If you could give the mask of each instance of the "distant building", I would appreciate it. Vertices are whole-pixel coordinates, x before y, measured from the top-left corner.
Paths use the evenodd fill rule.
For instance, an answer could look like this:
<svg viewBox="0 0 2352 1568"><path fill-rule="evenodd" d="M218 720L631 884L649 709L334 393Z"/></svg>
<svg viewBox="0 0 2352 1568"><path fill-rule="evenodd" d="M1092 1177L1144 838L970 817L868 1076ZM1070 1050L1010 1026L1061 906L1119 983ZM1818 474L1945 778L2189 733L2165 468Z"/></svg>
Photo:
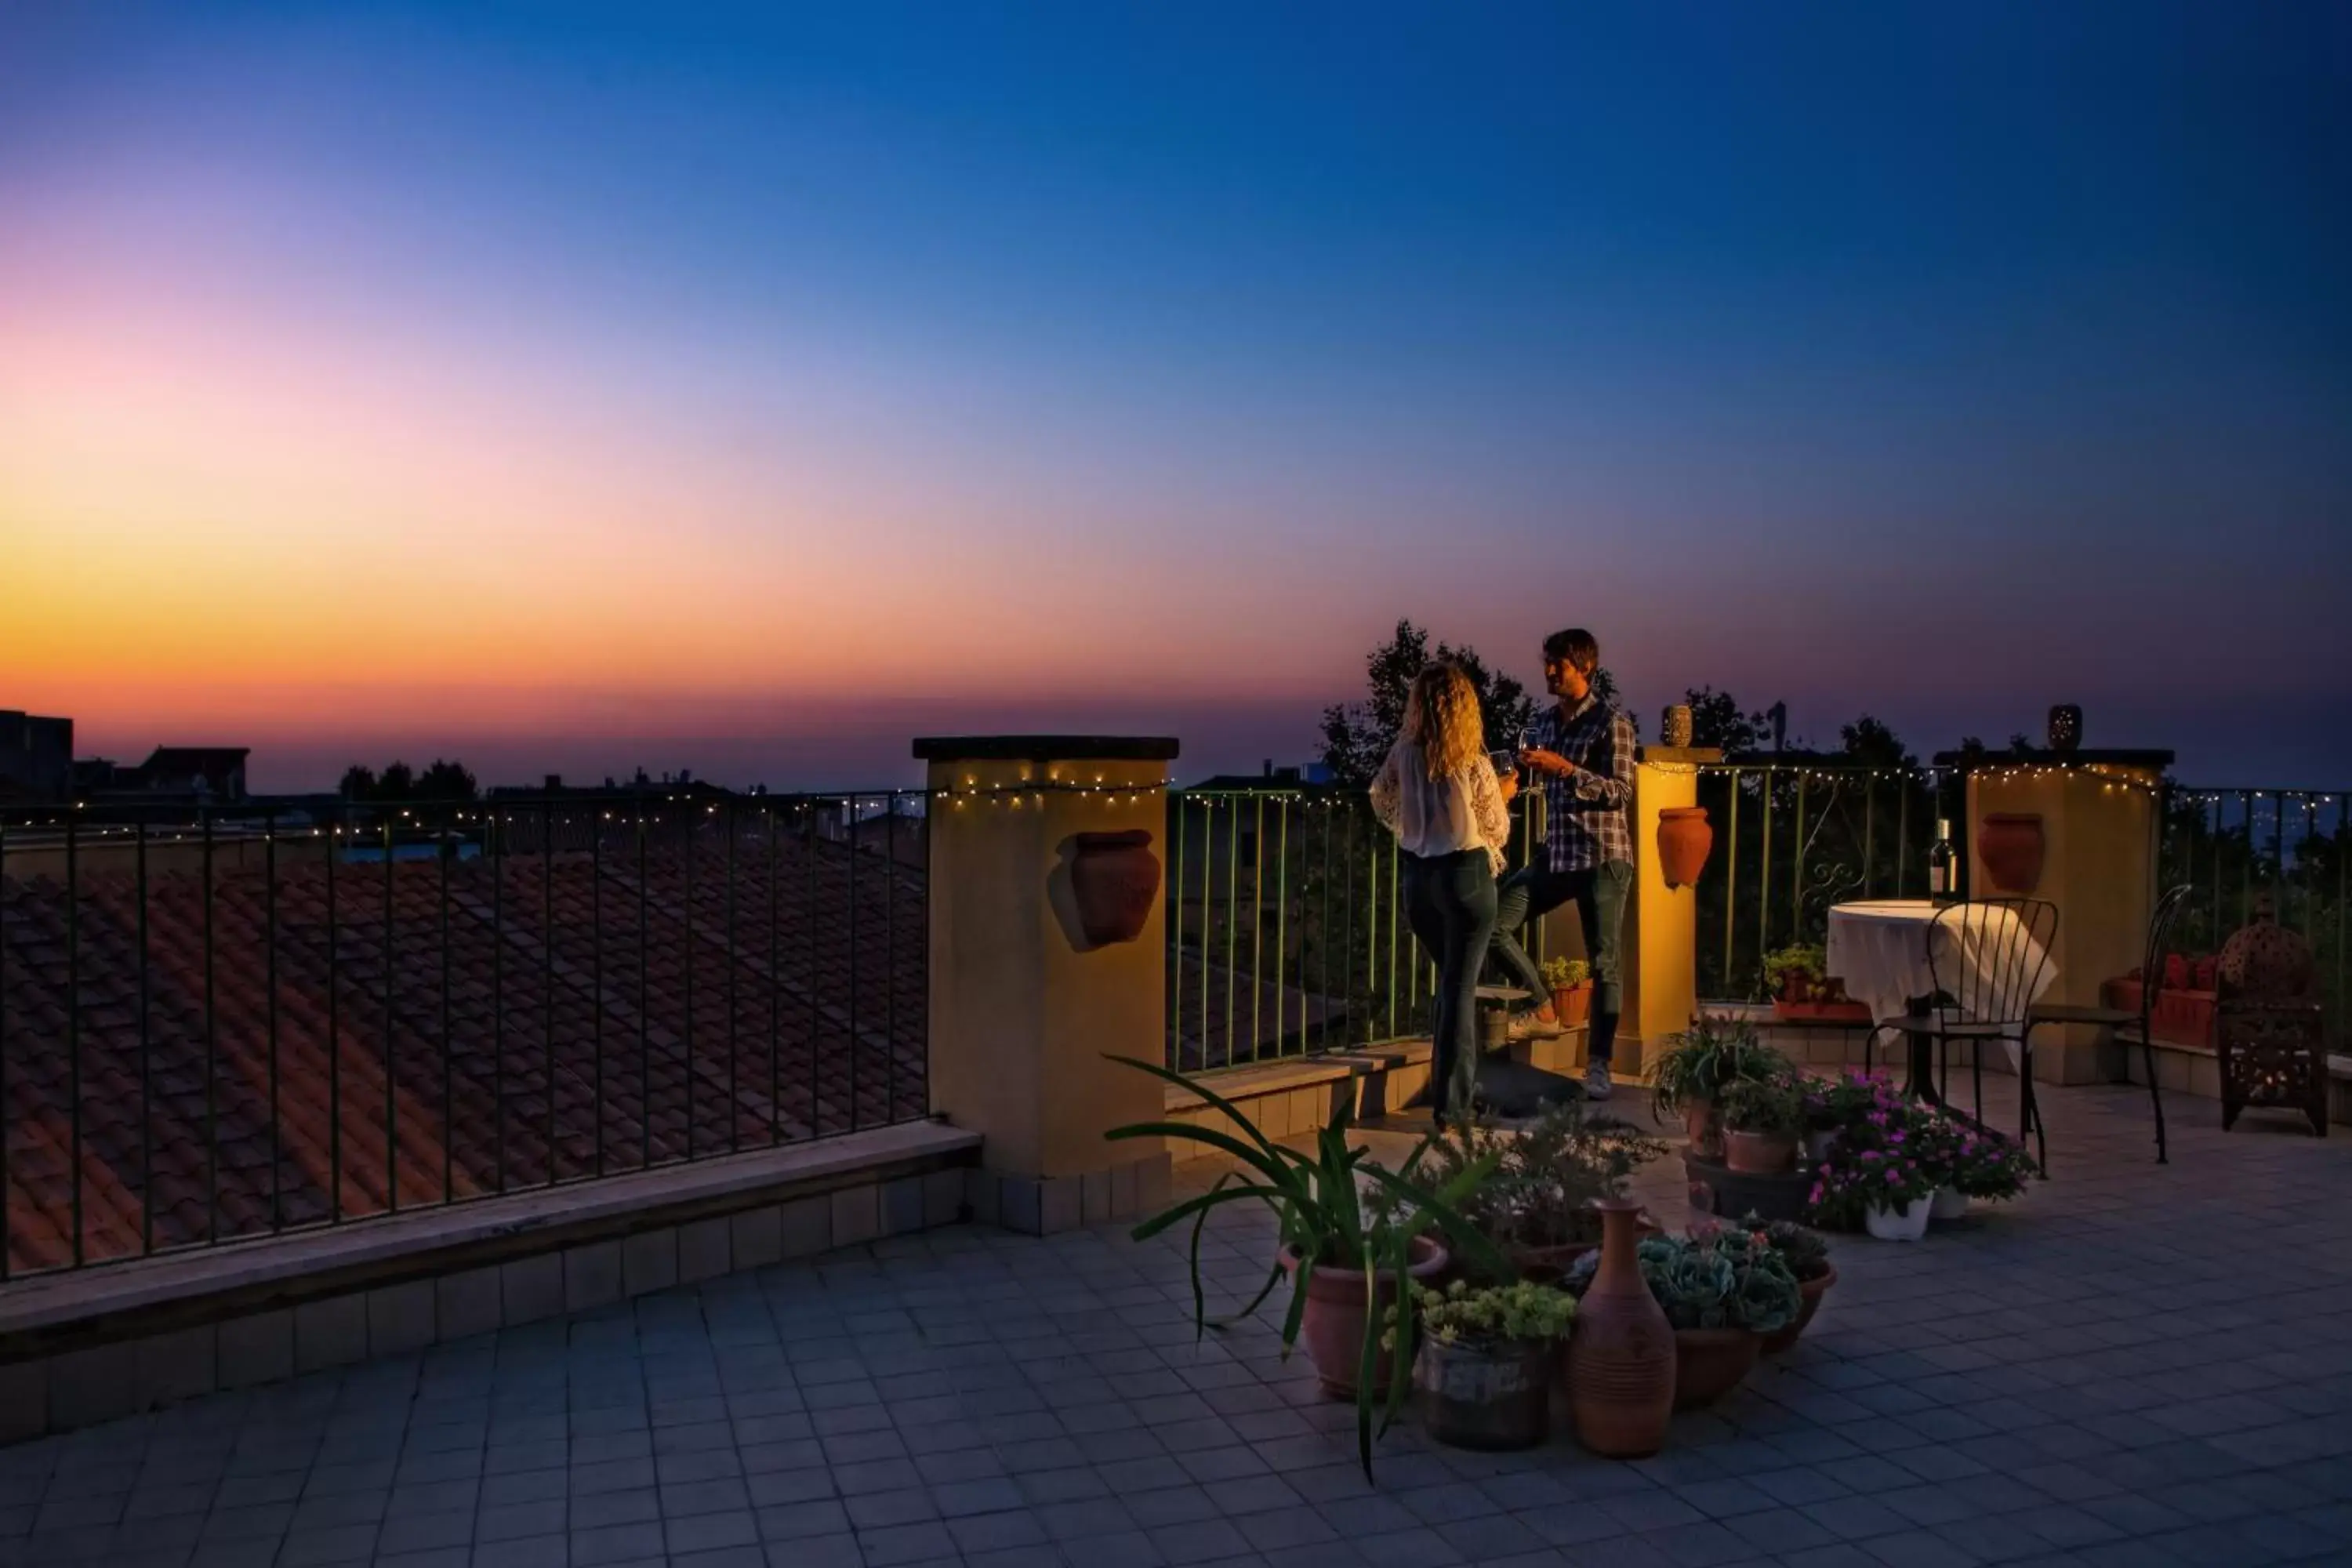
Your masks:
<svg viewBox="0 0 2352 1568"><path fill-rule="evenodd" d="M46 802L65 800L70 795L74 778L72 753L73 727L71 719L35 716L20 710L0 710L0 800Z"/></svg>
<svg viewBox="0 0 2352 1568"><path fill-rule="evenodd" d="M125 766L102 758L83 759L70 764L71 788L77 798L99 801L213 805L243 804L248 797L247 769L250 747L158 747L142 764Z"/></svg>

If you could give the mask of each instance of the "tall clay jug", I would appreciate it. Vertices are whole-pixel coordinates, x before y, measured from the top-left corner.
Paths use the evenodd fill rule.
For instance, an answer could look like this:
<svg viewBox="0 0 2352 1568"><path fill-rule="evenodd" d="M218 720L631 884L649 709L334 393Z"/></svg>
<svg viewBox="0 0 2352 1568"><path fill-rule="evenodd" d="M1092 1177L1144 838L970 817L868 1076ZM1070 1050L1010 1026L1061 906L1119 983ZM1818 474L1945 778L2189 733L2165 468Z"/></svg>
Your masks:
<svg viewBox="0 0 2352 1568"><path fill-rule="evenodd" d="M1596 1200L1605 1226L1600 1264L1575 1317L1568 1354L1570 1404L1577 1432L1584 1446L1603 1457L1633 1460L1655 1454L1663 1445L1675 1398L1676 1346L1673 1328L1643 1280L1636 1256L1638 1204L1627 1199Z"/></svg>

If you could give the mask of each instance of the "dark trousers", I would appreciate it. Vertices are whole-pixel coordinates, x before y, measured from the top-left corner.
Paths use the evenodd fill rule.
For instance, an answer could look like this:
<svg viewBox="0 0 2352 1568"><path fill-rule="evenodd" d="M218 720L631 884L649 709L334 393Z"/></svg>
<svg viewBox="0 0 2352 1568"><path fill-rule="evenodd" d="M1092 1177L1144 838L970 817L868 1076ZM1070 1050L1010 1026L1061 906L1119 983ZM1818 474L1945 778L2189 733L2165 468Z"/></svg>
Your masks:
<svg viewBox="0 0 2352 1568"><path fill-rule="evenodd" d="M1402 864L1408 923L1438 970L1433 1026L1432 1102L1440 1119L1460 1119L1469 1112L1476 1067L1475 988L1496 925L1497 887L1486 851L1475 849L1426 858L1405 855Z"/></svg>
<svg viewBox="0 0 2352 1568"><path fill-rule="evenodd" d="M1622 1005L1622 924L1634 871L1630 862L1610 860L1598 868L1560 873L1530 865L1507 876L1499 889L1493 949L1501 964L1538 999L1549 994L1539 971L1515 938L1517 931L1527 921L1574 900L1595 984L1587 1035L1590 1060L1610 1062Z"/></svg>

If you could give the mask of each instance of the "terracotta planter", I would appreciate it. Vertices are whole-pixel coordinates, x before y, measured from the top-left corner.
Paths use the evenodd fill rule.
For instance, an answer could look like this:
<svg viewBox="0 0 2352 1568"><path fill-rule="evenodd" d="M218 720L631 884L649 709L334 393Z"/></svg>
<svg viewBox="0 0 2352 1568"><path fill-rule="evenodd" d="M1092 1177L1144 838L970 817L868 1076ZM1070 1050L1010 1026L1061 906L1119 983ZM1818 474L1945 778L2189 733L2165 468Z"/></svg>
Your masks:
<svg viewBox="0 0 2352 1568"><path fill-rule="evenodd" d="M1993 813L1986 815L1980 823L1977 852L1996 890L2007 894L2030 894L2035 889L2043 866L2046 847L2040 814Z"/></svg>
<svg viewBox="0 0 2352 1568"><path fill-rule="evenodd" d="M1710 1100L1695 1100L1685 1103L1683 1110L1686 1135L1691 1149L1706 1159L1720 1160L1723 1152L1722 1124Z"/></svg>
<svg viewBox="0 0 2352 1568"><path fill-rule="evenodd" d="M1733 1172L1770 1174L1793 1170L1798 1145L1797 1134L1726 1130L1723 1135L1725 1166Z"/></svg>
<svg viewBox="0 0 2352 1568"><path fill-rule="evenodd" d="M1795 986L1787 986L1773 999L1775 1020L1786 1023L1859 1024L1873 1022L1868 1006L1844 996L1842 982L1832 978L1801 991Z"/></svg>
<svg viewBox="0 0 2352 1568"><path fill-rule="evenodd" d="M1674 1330L1676 1378L1673 1407L1677 1410L1695 1410L1713 1405L1736 1388L1754 1366L1759 1352L1762 1337L1746 1329Z"/></svg>
<svg viewBox="0 0 2352 1568"><path fill-rule="evenodd" d="M1579 1438L1586 1447L1603 1457L1632 1459L1650 1457L1662 1447L1675 1404L1676 1357L1674 1331L1642 1275L1635 1251L1637 1205L1629 1199L1597 1202L1605 1226L1601 1262L1578 1309L1566 1359L1570 1402Z"/></svg>
<svg viewBox="0 0 2352 1568"><path fill-rule="evenodd" d="M2168 984L2158 994L2151 1019L2151 1031L2156 1040L2213 1048L2216 993L2211 989L2184 989ZM2134 1013L2140 1011L2145 983L2137 979L2123 978L2103 982L2103 1002L2109 1006Z"/></svg>
<svg viewBox="0 0 2352 1568"><path fill-rule="evenodd" d="M1071 883L1082 932L1089 944L1097 947L1135 941L1145 927L1160 890L1160 865L1150 850L1151 833L1137 829L1119 832L1081 832L1075 836L1075 855L1070 866Z"/></svg>
<svg viewBox="0 0 2352 1568"><path fill-rule="evenodd" d="M1446 1344L1430 1339L1418 1347L1413 1373L1415 1405L1431 1437L1454 1447L1482 1450L1519 1450L1542 1444L1549 1436L1549 1402L1555 1348L1549 1341L1507 1342L1494 1345Z"/></svg>
<svg viewBox="0 0 2352 1568"><path fill-rule="evenodd" d="M1663 878L1669 889L1694 885L1705 866L1712 847L1713 834L1705 807L1663 807L1655 833Z"/></svg>
<svg viewBox="0 0 2352 1568"><path fill-rule="evenodd" d="M1582 1025L1588 1021L1593 984L1588 981L1571 986L1553 988L1552 996L1555 1012L1561 1026L1565 1028Z"/></svg>
<svg viewBox="0 0 2352 1568"><path fill-rule="evenodd" d="M1790 1323L1762 1340L1761 1353L1773 1354L1783 1352L1796 1344L1815 1315L1826 1292L1836 1282L1837 1277L1833 1265L1826 1274L1817 1279L1800 1282L1801 1303L1799 1314Z"/></svg>
<svg viewBox="0 0 2352 1568"><path fill-rule="evenodd" d="M1368 1309L1364 1278L1359 1270L1318 1267L1310 1272L1300 1336L1327 1396L1351 1401L1356 1397ZM1408 1274L1417 1281L1428 1284L1447 1267L1448 1254L1441 1245L1426 1237L1416 1237L1410 1243ZM1383 1311L1395 1300L1396 1278L1385 1269L1376 1276L1378 1304ZM1391 1358L1384 1354L1377 1359L1373 1394L1384 1396L1389 1385ZM1295 1271L1301 1265L1296 1247L1285 1249L1286 1265Z"/></svg>

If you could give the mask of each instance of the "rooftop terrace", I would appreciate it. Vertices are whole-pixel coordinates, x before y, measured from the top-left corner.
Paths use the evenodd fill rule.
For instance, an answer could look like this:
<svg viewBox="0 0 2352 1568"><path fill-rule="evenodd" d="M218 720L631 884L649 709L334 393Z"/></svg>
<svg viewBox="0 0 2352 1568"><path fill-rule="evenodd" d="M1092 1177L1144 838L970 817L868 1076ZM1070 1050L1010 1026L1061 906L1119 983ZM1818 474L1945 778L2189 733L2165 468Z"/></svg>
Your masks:
<svg viewBox="0 0 2352 1568"><path fill-rule="evenodd" d="M1322 1401L1304 1363L1280 1361L1266 1321L1194 1342L1181 1250L1098 1226L1045 1239L960 1226L641 1297L632 1303L124 1420L0 1452L0 1563L537 1565L1634 1565L2249 1564L2352 1559L2352 1144L2310 1139L2281 1114L2255 1112L2226 1137L2209 1115L2182 1119L2166 1168L2148 1162L2144 1098L2129 1088L2048 1089L2043 1096L2061 1174L2011 1206L1909 1247L1838 1240L1839 1283L1806 1339L1711 1412L1680 1417L1664 1454L1630 1466L1594 1459L1564 1436L1531 1454L1478 1457L1392 1432L1368 1485L1353 1461L1352 1409ZM1243 1220L1214 1228L1209 1262L1228 1291L1255 1281L1268 1251L1263 1227ZM1662 1219L1685 1217L1674 1161L1648 1169L1641 1191Z"/></svg>

